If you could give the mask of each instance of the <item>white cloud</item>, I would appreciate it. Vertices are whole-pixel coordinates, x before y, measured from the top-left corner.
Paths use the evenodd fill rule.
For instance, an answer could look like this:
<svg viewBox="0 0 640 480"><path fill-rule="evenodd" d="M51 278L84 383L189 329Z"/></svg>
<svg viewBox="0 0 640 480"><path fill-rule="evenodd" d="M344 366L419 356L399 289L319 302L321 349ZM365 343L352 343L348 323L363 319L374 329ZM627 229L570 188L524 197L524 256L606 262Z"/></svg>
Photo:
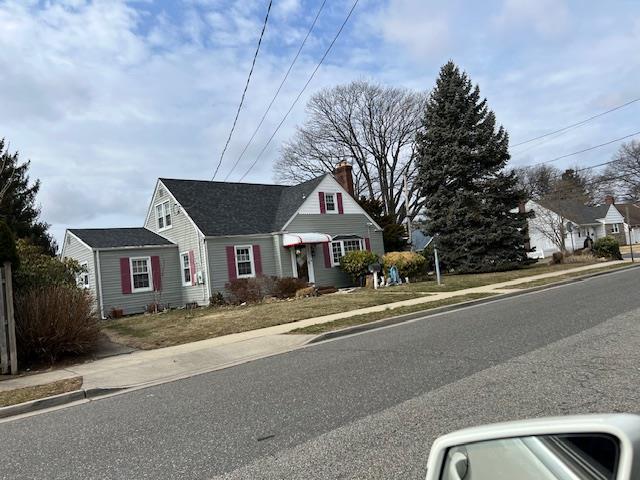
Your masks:
<svg viewBox="0 0 640 480"><path fill-rule="evenodd" d="M531 28L539 34L546 37L555 37L564 34L569 25L570 19L569 9L566 4L565 0L504 0L502 11L495 17L495 24L504 29L516 29Z"/></svg>

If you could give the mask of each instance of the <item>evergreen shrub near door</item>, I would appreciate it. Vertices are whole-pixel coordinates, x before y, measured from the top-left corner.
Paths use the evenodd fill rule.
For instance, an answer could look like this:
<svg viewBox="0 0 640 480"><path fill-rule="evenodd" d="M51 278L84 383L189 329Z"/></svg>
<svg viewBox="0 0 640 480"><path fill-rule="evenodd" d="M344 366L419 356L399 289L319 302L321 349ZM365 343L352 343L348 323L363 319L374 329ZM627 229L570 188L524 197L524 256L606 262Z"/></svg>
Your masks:
<svg viewBox="0 0 640 480"><path fill-rule="evenodd" d="M359 284L362 279L369 273L368 269L369 265L378 262L378 256L374 253L364 250L359 251L354 251L346 253L340 260L340 268L351 277L354 283Z"/></svg>

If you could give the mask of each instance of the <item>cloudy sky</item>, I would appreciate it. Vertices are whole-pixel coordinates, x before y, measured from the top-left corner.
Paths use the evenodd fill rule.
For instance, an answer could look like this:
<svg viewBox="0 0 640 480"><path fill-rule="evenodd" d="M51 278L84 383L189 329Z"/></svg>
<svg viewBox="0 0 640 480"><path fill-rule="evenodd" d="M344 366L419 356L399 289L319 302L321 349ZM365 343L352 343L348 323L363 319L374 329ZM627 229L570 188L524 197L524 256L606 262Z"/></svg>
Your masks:
<svg viewBox="0 0 640 480"><path fill-rule="evenodd" d="M40 198L43 216L59 239L65 227L120 226L141 225L156 177L210 179L220 154L245 83L268 0L0 0L0 133L21 156L32 161L32 175L42 180ZM640 3L636 0L488 0L482 1L362 0L325 63L258 164L246 177L247 182L272 182L272 165L281 144L304 118L304 104L307 97L320 88L359 79L423 90L431 89L440 66L451 58L470 74L509 133L513 144L575 122L640 96ZM220 172L225 177L254 129L319 8L321 0L274 0L272 13L238 125ZM352 5L352 0L327 0L314 31L266 121L230 180L238 180L268 139L322 55ZM640 101L561 135L512 149L512 165L533 164L640 131ZM558 166L588 165L608 160L620 144L612 145L557 162Z"/></svg>

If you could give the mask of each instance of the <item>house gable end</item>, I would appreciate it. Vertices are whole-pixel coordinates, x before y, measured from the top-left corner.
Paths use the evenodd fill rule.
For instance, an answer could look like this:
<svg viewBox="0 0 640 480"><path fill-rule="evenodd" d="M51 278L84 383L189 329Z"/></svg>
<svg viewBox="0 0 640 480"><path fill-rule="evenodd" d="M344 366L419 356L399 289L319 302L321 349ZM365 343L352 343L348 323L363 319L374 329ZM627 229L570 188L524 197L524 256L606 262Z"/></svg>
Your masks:
<svg viewBox="0 0 640 480"><path fill-rule="evenodd" d="M335 215L346 214L358 214L366 216L376 229L382 229L367 213L358 203L340 184L332 175L327 174L307 197L297 210L282 227L281 230L286 230L290 223L299 215L309 215L322 214L319 194L322 193L323 198L327 193L336 195L336 202L340 202L340 206L336 203ZM338 193L341 198L338 201Z"/></svg>

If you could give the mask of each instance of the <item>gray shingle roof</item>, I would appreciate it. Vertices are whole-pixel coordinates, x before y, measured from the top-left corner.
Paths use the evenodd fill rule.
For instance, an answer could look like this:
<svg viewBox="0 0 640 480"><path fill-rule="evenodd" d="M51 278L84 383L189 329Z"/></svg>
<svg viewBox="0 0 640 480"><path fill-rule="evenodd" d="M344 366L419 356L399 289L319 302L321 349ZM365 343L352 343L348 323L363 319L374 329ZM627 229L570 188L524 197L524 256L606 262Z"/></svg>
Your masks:
<svg viewBox="0 0 640 480"><path fill-rule="evenodd" d="M68 231L76 236L92 248L111 248L126 247L151 246L174 245L170 241L143 227L132 227L130 228L102 228L80 229L69 229Z"/></svg>
<svg viewBox="0 0 640 480"><path fill-rule="evenodd" d="M265 184L237 183L159 178L162 182L192 219L205 236L258 234L279 231L305 200L313 191L325 176L321 176L306 182L292 186Z"/></svg>
<svg viewBox="0 0 640 480"><path fill-rule="evenodd" d="M620 203L622 204L615 203L614 205L620 214L626 217L627 207L628 207L629 218L629 222L632 226L636 226L640 225L640 208L637 204L631 203Z"/></svg>
<svg viewBox="0 0 640 480"><path fill-rule="evenodd" d="M609 205L590 206L582 204L578 201L568 200L539 200L538 203L545 208L555 212L572 221L580 225L594 224L598 223L597 219L605 218Z"/></svg>

